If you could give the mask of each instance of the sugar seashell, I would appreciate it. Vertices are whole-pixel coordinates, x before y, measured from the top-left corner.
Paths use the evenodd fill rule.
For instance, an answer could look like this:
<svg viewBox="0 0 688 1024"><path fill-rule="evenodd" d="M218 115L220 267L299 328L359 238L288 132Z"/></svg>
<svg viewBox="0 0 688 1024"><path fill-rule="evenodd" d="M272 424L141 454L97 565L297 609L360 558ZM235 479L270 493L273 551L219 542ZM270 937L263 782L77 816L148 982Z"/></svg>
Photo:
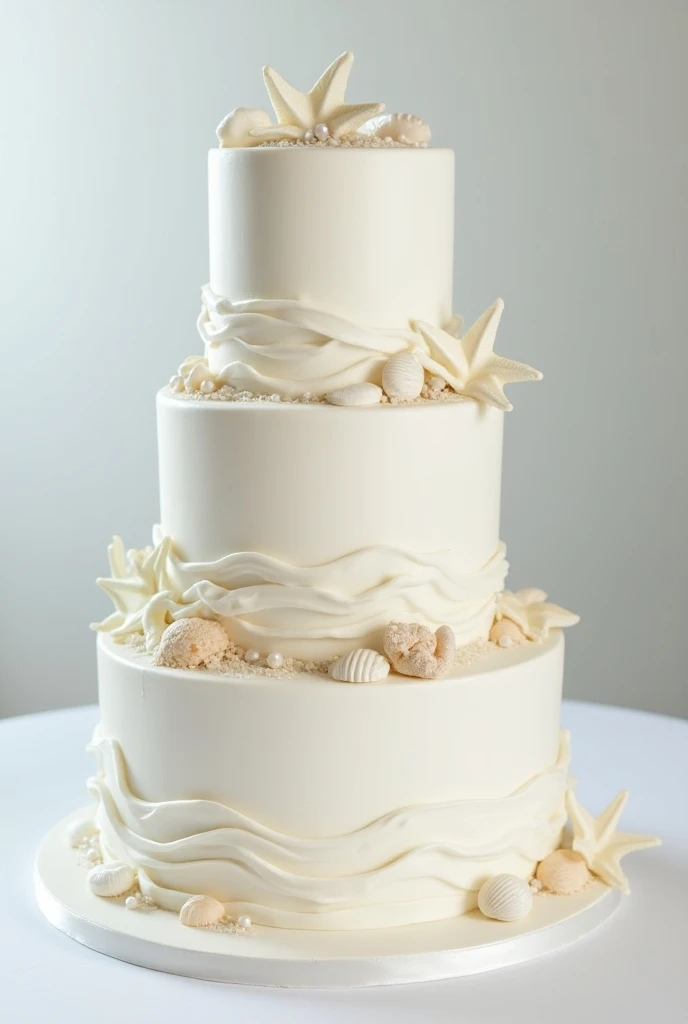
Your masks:
<svg viewBox="0 0 688 1024"><path fill-rule="evenodd" d="M449 626L442 626L434 633L426 627L418 623L391 622L387 629L384 638L384 651L397 672L406 675L427 679L435 678L444 674L453 664L456 653L456 645L454 633Z"/></svg>
<svg viewBox="0 0 688 1024"><path fill-rule="evenodd" d="M382 374L382 387L388 397L405 400L413 400L420 395L424 381L424 370L415 356L412 352L401 352L393 356L386 362Z"/></svg>
<svg viewBox="0 0 688 1024"><path fill-rule="evenodd" d="M415 145L427 145L431 138L431 131L429 125L416 115L400 113L390 113L371 118L358 129L359 134L389 139Z"/></svg>
<svg viewBox="0 0 688 1024"><path fill-rule="evenodd" d="M436 376L432 376L428 382L428 386L431 390L441 392L446 388L446 381L442 377Z"/></svg>
<svg viewBox="0 0 688 1024"><path fill-rule="evenodd" d="M539 863L536 872L536 877L548 891L557 894L566 895L580 892L586 885L590 878L590 872L583 856L574 850L566 849L558 849L552 853Z"/></svg>
<svg viewBox="0 0 688 1024"><path fill-rule="evenodd" d="M196 895L187 900L182 907L179 914L179 919L182 924L188 927L207 927L220 921L225 915L225 908L218 900L210 896L202 895Z"/></svg>
<svg viewBox="0 0 688 1024"><path fill-rule="evenodd" d="M83 843L93 837L98 835L99 831L98 827L92 819L84 818L79 818L69 826L67 833L67 837L70 847L77 848Z"/></svg>
<svg viewBox="0 0 688 1024"><path fill-rule="evenodd" d="M248 147L259 145L263 140L252 136L251 131L255 128L259 129L269 127L271 123L270 115L265 110L239 107L225 117L216 130L221 148Z"/></svg>
<svg viewBox="0 0 688 1024"><path fill-rule="evenodd" d="M383 393L381 388L371 383L356 383L330 392L327 396L327 401L331 404L339 406L367 406L379 404Z"/></svg>
<svg viewBox="0 0 688 1024"><path fill-rule="evenodd" d="M538 588L524 588L516 592L516 596L524 605L528 606L532 604L541 603L547 601L547 593Z"/></svg>
<svg viewBox="0 0 688 1024"><path fill-rule="evenodd" d="M532 908L533 897L528 882L523 879L511 874L499 874L487 880L481 887L478 897L478 907L484 915L492 919L506 922L519 920L529 914Z"/></svg>
<svg viewBox="0 0 688 1024"><path fill-rule="evenodd" d="M182 618L169 625L162 636L155 660L156 665L175 668L194 669L204 665L210 658L223 653L229 645L229 638L220 623L214 620L195 618Z"/></svg>
<svg viewBox="0 0 688 1024"><path fill-rule="evenodd" d="M330 665L329 673L332 678L339 681L357 683L362 683L380 681L388 676L390 669L390 665L386 658L373 649L357 649L348 653Z"/></svg>
<svg viewBox="0 0 688 1024"><path fill-rule="evenodd" d="M495 644L501 648L505 648L526 643L527 639L521 629L511 619L503 618L494 623L490 631L489 639Z"/></svg>
<svg viewBox="0 0 688 1024"><path fill-rule="evenodd" d="M88 880L91 891L97 896L106 897L115 897L121 895L131 889L135 881L135 872L129 865L122 862L111 862L106 864L101 864L91 869L88 875Z"/></svg>

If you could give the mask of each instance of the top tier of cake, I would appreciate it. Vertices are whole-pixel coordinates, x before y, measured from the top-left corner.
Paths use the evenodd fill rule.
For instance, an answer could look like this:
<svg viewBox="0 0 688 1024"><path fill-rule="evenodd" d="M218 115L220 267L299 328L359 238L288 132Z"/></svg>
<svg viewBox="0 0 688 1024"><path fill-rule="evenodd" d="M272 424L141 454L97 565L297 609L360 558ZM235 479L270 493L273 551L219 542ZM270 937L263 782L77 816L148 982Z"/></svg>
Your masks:
<svg viewBox="0 0 688 1024"><path fill-rule="evenodd" d="M254 299L290 299L367 327L407 330L414 319L443 325L452 314L454 199L454 156L451 150L412 149L263 147L248 149L214 149L209 154L210 288L233 303ZM212 359L219 367L222 353L212 352Z"/></svg>

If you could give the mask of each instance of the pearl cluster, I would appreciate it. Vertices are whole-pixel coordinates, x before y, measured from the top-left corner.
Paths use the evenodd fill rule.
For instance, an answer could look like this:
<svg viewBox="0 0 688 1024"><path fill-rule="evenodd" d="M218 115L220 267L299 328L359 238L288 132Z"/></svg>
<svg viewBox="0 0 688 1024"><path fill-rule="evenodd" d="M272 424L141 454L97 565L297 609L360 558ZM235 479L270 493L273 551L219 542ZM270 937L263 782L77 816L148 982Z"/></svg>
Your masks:
<svg viewBox="0 0 688 1024"><path fill-rule="evenodd" d="M280 652L274 651L267 655L265 660L267 667L274 669L278 669L282 667L284 663L284 657ZM256 664L261 660L261 656L259 652L254 649L248 649L244 655L244 661L250 664Z"/></svg>

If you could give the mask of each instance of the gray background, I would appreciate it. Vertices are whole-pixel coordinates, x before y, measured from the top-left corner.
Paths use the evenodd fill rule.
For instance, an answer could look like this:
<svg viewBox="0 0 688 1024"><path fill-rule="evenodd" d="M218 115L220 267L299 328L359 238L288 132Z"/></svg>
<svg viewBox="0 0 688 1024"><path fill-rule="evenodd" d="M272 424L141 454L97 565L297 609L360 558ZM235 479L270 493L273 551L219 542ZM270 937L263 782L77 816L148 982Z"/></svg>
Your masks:
<svg viewBox="0 0 688 1024"><path fill-rule="evenodd" d="M434 142L457 149L455 307L471 320L500 293L507 303L498 351L543 369L545 383L513 386L505 449L502 534L509 548L512 586L541 585L559 602L582 613L583 623L568 634L567 695L687 715L683 646L686 631L686 335L687 191L688 5L684 0L543 0L236 2L228 0L16 0L0 3L2 376L0 716L90 701L95 697L93 638L86 624L110 611L92 579L105 570L108 538L119 531L128 546L147 544L157 513L154 393L188 353L201 350L194 324L207 271L206 156L217 123L235 105L267 107L260 71L266 61L305 88L343 48L356 52L349 99L386 101L388 109L420 113L433 125Z"/></svg>

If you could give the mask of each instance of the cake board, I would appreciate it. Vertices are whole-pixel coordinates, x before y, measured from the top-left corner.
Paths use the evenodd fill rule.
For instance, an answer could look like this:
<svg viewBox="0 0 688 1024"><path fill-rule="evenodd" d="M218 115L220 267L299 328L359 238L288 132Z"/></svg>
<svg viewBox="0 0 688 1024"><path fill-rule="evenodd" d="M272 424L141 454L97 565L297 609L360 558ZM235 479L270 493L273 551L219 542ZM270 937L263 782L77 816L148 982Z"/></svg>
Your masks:
<svg viewBox="0 0 688 1024"><path fill-rule="evenodd" d="M86 870L65 838L69 824L84 815L83 809L56 825L45 837L39 849L34 869L37 904L50 923L83 945L110 956L146 968L208 981L276 987L313 988L353 988L451 979L511 966L563 949L594 931L612 916L621 902L621 894L596 880L582 893L569 896L536 895L532 911L525 920L509 923L490 921L476 911L448 920L397 928L336 932L298 931L254 926L249 934L234 934L184 927L175 915L158 909L127 910L123 899L100 899L91 893L86 882Z"/></svg>

